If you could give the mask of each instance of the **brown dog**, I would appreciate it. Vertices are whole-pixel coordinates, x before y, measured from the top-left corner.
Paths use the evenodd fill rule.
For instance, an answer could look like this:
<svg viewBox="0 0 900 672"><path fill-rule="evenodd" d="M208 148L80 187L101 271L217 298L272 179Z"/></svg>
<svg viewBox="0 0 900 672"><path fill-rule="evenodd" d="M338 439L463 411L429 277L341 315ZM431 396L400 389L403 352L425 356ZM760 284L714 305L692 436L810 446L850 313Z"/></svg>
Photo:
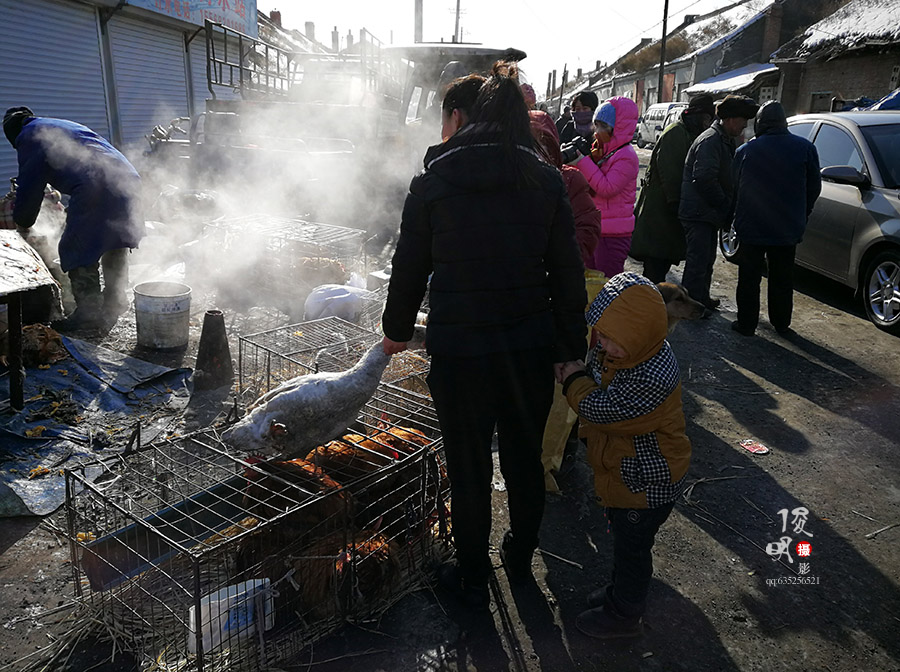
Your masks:
<svg viewBox="0 0 900 672"><path fill-rule="evenodd" d="M693 299L682 285L668 282L661 282L656 284L665 301L668 320L668 333L671 334L678 322L685 319L690 320L700 319L704 313L705 307L700 302Z"/></svg>

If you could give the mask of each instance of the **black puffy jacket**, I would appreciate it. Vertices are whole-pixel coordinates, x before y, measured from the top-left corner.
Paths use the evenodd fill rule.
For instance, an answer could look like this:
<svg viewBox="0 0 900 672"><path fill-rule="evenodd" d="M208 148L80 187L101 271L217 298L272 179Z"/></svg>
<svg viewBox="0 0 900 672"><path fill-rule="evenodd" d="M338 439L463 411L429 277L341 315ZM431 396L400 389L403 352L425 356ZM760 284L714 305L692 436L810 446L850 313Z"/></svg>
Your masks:
<svg viewBox="0 0 900 672"><path fill-rule="evenodd" d="M733 187L732 164L735 148L735 141L725 133L720 121L715 121L712 125L697 137L692 144L686 157L683 175L679 208L679 219L704 222L724 228L730 224L733 204Z"/></svg>
<svg viewBox="0 0 900 672"><path fill-rule="evenodd" d="M456 356L474 356L509 350L554 346L554 361L569 361L584 357L586 339L585 306L587 302L582 263L575 237L573 215L559 171L540 161L531 149L520 148L520 156L533 178L523 186L509 169L497 135L468 126L441 145L432 146L425 155L425 170L412 180L404 208L383 322L385 336L401 343L410 340L415 319L431 273L427 346L429 353Z"/></svg>

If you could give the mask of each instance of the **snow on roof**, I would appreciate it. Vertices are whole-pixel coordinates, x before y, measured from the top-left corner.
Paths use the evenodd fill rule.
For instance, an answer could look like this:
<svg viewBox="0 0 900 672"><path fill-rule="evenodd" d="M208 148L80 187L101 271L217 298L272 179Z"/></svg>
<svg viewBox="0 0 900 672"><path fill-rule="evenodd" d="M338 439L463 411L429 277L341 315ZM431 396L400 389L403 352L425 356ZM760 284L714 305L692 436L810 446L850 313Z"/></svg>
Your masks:
<svg viewBox="0 0 900 672"><path fill-rule="evenodd" d="M692 45L700 43L695 50L669 62L677 63L709 52L729 41L760 19L764 17L767 10L774 4L773 0L749 0L721 12L709 14L679 31L678 35L684 38ZM708 42L701 42L710 35L717 36Z"/></svg>
<svg viewBox="0 0 900 672"><path fill-rule="evenodd" d="M896 0L852 0L848 4L826 18L811 26L802 34L787 43L774 53L771 57L778 59L798 58L803 59L824 55L834 57L850 49L865 47L869 44L900 43L900 21L898 21L898 4Z"/></svg>
<svg viewBox="0 0 900 672"><path fill-rule="evenodd" d="M753 63L734 70L722 73L689 87L685 91L688 95L730 93L739 91L749 87L761 76L778 71L778 66L771 64Z"/></svg>

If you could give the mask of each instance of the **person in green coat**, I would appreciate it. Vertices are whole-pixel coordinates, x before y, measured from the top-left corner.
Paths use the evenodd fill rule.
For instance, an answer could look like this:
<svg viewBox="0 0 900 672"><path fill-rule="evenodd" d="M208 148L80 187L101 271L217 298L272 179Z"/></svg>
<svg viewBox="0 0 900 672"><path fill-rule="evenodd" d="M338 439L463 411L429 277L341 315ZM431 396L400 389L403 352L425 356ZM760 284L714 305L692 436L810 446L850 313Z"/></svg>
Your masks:
<svg viewBox="0 0 900 672"><path fill-rule="evenodd" d="M643 261L643 275L653 283L664 282L670 268L684 259L686 246L684 233L678 215L685 158L694 139L710 125L715 116L714 102L710 95L699 95L692 99L678 121L668 126L661 135L652 152L648 169L641 188L635 211L636 221L629 255L636 260Z"/></svg>

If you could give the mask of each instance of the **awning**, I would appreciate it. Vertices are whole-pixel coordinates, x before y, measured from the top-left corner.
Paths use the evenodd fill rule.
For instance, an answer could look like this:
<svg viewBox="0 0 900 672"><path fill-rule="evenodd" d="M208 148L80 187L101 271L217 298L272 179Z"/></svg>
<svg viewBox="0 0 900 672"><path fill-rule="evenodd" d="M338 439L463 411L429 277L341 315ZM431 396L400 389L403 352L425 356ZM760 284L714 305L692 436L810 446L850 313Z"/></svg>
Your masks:
<svg viewBox="0 0 900 672"><path fill-rule="evenodd" d="M689 95L729 93L736 92L751 87L760 77L778 72L778 66L769 63L763 64L755 63L737 69L722 73L685 89L685 93Z"/></svg>

